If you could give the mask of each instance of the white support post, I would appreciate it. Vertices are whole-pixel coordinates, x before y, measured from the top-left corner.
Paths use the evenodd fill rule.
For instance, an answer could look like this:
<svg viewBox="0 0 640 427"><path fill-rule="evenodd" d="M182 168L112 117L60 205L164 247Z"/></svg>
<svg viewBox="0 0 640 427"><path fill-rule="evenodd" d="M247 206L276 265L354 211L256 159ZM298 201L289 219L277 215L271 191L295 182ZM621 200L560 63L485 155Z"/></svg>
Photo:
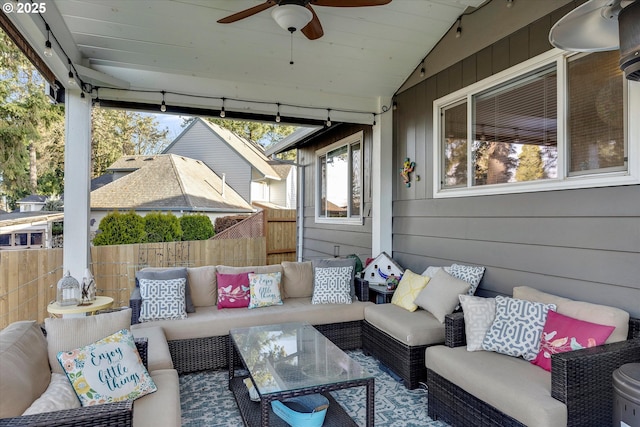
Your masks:
<svg viewBox="0 0 640 427"><path fill-rule="evenodd" d="M90 253L89 237L91 160L91 107L89 98L81 99L79 90L66 90L65 109L65 139L64 204L64 243L63 256L64 272L70 271L72 277L81 282L85 269L89 267Z"/></svg>
<svg viewBox="0 0 640 427"><path fill-rule="evenodd" d="M376 117L376 124L373 128L372 155L372 257L378 256L383 251L392 257L392 216L393 164L391 160L393 156L393 109ZM379 99L379 111L382 111L382 99Z"/></svg>

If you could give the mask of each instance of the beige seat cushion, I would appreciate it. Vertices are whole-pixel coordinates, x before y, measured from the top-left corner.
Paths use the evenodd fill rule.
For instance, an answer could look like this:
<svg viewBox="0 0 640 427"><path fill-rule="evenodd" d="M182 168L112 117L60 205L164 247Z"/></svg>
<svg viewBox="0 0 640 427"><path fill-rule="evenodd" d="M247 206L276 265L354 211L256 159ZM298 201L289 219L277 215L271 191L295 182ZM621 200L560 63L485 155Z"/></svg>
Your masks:
<svg viewBox="0 0 640 427"><path fill-rule="evenodd" d="M551 397L550 373L523 359L486 351L467 352L466 347L451 348L444 346L431 346L425 350L425 362L426 366L479 399L484 401L513 418L530 427L565 427L567 423L567 414L566 405Z"/></svg>
<svg viewBox="0 0 640 427"><path fill-rule="evenodd" d="M181 423L180 390L177 371L170 369L164 369L149 372L152 378L157 387L157 391L134 401L133 422L133 427L155 427L159 426L168 427L179 427Z"/></svg>
<svg viewBox="0 0 640 427"><path fill-rule="evenodd" d="M131 308L118 311L79 318L45 318L45 328L47 332L47 342L49 362L52 372L64 374L64 372L58 361L57 356L58 352L71 350L88 345L123 329L130 329L131 317Z"/></svg>
<svg viewBox="0 0 640 427"><path fill-rule="evenodd" d="M216 268L215 266L204 266L200 267L191 267L187 268L188 281L190 286L191 296L194 306L196 307L217 305L217 291Z"/></svg>
<svg viewBox="0 0 640 427"><path fill-rule="evenodd" d="M392 304L381 304L375 305L371 304L365 308L365 320L372 325L393 337L399 341L409 346L430 345L444 342L445 332L445 326L429 312L422 309L410 312L399 306Z"/></svg>
<svg viewBox="0 0 640 427"><path fill-rule="evenodd" d="M311 298L286 298L283 305L278 305L253 309L243 308L231 308L217 309L217 307L200 307L185 320L164 320L132 325L132 329L136 335L139 329L151 326L160 326L164 331L167 341L228 335L230 329L242 327L289 322L299 322L306 321L313 325L363 320L365 307L373 304L369 302L355 302L351 304L327 304L317 305L311 304Z"/></svg>
<svg viewBox="0 0 640 427"><path fill-rule="evenodd" d="M291 262L285 261L281 263L283 270L283 278L284 298L297 298L312 297L314 286L314 273L313 266L311 261L305 262Z"/></svg>
<svg viewBox="0 0 640 427"><path fill-rule="evenodd" d="M41 330L35 321L20 321L11 324L0 332L0 418L14 417L19 416L46 390L50 382L51 376L47 354L47 343Z"/></svg>
<svg viewBox="0 0 640 427"><path fill-rule="evenodd" d="M174 367L166 338L163 329L157 326L153 327L150 327L131 330L135 338L142 338L144 337L148 339L147 359L148 371L153 371L163 369L173 369Z"/></svg>
<svg viewBox="0 0 640 427"><path fill-rule="evenodd" d="M530 301L556 304L557 308L557 312L566 316L593 323L616 327L605 343L610 343L623 341L627 339L629 323L629 313L618 308L574 300L549 294L526 286L520 286L513 289L513 297Z"/></svg>

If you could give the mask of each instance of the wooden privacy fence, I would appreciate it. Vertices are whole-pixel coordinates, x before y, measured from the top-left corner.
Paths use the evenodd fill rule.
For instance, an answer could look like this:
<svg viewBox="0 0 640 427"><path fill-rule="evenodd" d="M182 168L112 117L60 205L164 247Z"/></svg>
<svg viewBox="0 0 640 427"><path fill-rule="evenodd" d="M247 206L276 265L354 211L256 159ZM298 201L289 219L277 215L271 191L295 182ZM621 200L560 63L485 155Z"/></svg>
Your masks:
<svg viewBox="0 0 640 427"><path fill-rule="evenodd" d="M91 247L91 269L96 281L99 295L114 297L114 307L128 306L129 296L135 285L135 273L142 268L149 267L222 265L239 266L277 264L283 261L296 261L296 210L264 209L206 241L174 242ZM63 248L10 251L0 251L0 329L17 320L35 320L42 322L48 315L46 308L48 303L56 298L56 284L63 274Z"/></svg>
<svg viewBox="0 0 640 427"><path fill-rule="evenodd" d="M99 295L114 297L114 307L128 306L129 296L135 285L135 273L142 268L149 267L223 265L238 266L267 264L267 240L264 236L255 238L221 239L198 241L102 246L91 247L91 267L96 283ZM47 304L56 298L56 284L63 274L63 249L35 249L34 250L0 251L0 329L17 320L36 320L41 323L48 314L46 310Z"/></svg>

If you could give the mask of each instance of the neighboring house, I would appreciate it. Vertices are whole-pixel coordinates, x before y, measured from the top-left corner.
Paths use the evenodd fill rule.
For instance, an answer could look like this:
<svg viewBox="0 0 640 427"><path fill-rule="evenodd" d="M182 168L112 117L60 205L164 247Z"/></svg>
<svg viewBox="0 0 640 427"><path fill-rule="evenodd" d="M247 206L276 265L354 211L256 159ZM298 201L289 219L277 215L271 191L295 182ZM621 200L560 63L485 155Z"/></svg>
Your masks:
<svg viewBox="0 0 640 427"><path fill-rule="evenodd" d="M39 210L35 212L22 212L4 213L0 214L0 250L36 249L53 247L53 238L52 227L55 222L62 222L64 217L64 212L48 212Z"/></svg>
<svg viewBox="0 0 640 427"><path fill-rule="evenodd" d="M422 77L417 69L397 91L393 101L393 158L372 160L372 126L341 124L304 137L279 151L297 146L304 193L302 257L306 260L331 256L337 244L341 254L356 253L363 259L371 255L372 221L370 189L374 162L391 162L394 166L392 192L380 196L393 206L392 235L393 259L405 268L421 273L426 267L462 263L488 267L479 291L482 295L511 294L513 286L524 285L566 297L619 307L639 316L638 279L640 275L640 123L640 83L625 80L618 66L619 51L575 55L551 48L547 38L552 25L571 8L536 1L543 17L535 20L517 7L509 9L509 21L519 23L519 28L504 38L484 29L496 27L506 12L503 2L489 2L480 13L464 16L465 34L459 39L451 30L422 61ZM399 173L406 157L416 163L407 187ZM343 192L335 196L326 191L333 185ZM348 212L336 211L332 205L343 206L346 199ZM347 168L335 169L334 164L342 164Z"/></svg>
<svg viewBox="0 0 640 427"><path fill-rule="evenodd" d="M296 181L294 168L285 162L278 172L275 167L280 163L276 161L271 161L265 156L263 148L245 139L226 129L200 118L195 118L183 131L163 152L185 156L203 161L230 186L247 201L252 202L257 201L270 203L287 207L295 207Z"/></svg>
<svg viewBox="0 0 640 427"><path fill-rule="evenodd" d="M155 211L170 212L178 216L188 213L202 213L208 215L214 223L215 218L232 214L252 213L255 209L201 161L172 154L158 155L124 156L113 164L108 170L120 178L91 192L91 231L96 231L102 218L108 213L117 210L123 212L132 210L141 215Z"/></svg>
<svg viewBox="0 0 640 427"><path fill-rule="evenodd" d="M17 201L16 203L19 207L19 212L34 212L42 210L47 200L47 196L33 194Z"/></svg>

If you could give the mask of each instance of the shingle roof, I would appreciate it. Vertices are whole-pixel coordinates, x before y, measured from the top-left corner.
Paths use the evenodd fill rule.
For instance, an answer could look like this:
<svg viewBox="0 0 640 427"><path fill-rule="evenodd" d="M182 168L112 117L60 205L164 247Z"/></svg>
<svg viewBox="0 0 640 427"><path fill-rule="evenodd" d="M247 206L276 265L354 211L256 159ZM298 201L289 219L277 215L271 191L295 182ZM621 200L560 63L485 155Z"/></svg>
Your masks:
<svg viewBox="0 0 640 427"><path fill-rule="evenodd" d="M47 199L47 196L41 195L32 194L30 195L25 197L17 201L16 203L45 203Z"/></svg>
<svg viewBox="0 0 640 427"><path fill-rule="evenodd" d="M281 179L286 179L293 165L289 163L280 162L276 161L268 161L271 166Z"/></svg>
<svg viewBox="0 0 640 427"><path fill-rule="evenodd" d="M129 155L127 156L123 156L117 160L106 169L109 171L133 171L139 169L144 166L150 161L153 161L156 155Z"/></svg>
<svg viewBox="0 0 640 427"><path fill-rule="evenodd" d="M171 210L237 212L253 212L252 206L226 184L223 197L222 179L201 161L172 154L154 155L143 167L119 179L96 190L91 193L91 208L103 210Z"/></svg>

